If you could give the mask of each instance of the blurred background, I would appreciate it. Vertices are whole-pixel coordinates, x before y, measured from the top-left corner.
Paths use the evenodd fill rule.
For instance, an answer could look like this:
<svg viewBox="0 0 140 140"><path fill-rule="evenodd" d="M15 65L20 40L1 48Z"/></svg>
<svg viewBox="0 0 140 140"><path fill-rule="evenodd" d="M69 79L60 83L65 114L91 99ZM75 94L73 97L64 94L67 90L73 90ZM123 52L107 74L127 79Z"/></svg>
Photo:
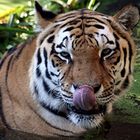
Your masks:
<svg viewBox="0 0 140 140"><path fill-rule="evenodd" d="M27 39L29 36L33 36L35 33L36 24L34 16L34 0L0 0L0 58L1 58L5 51L13 47ZM133 35L133 37L137 45L137 56L135 65L134 76L134 81L132 87L125 96L115 103L114 108L113 117L113 121L123 123L127 123L140 124L140 23L139 23L134 30ZM113 14L124 6L128 4L135 4L139 6L140 6L140 0L38 0L40 4L44 6L45 9L52 11L55 13L60 13L69 11L77 9L86 8L97 11L102 12L106 14L113 15Z"/></svg>
<svg viewBox="0 0 140 140"><path fill-rule="evenodd" d="M35 25L34 10L34 0L23 0L25 1L19 0L0 0L0 58L4 52L8 49L14 46L15 46L25 39L30 35L34 34ZM106 14L113 15L113 13L120 9L125 5L130 4L135 4L140 5L140 1L138 0L38 0L44 7L46 9L52 11L56 13L61 13L69 11L76 9L87 8L92 10L96 10L100 12L102 12ZM138 27L136 31L135 32L135 37L139 36L140 32L139 24Z"/></svg>

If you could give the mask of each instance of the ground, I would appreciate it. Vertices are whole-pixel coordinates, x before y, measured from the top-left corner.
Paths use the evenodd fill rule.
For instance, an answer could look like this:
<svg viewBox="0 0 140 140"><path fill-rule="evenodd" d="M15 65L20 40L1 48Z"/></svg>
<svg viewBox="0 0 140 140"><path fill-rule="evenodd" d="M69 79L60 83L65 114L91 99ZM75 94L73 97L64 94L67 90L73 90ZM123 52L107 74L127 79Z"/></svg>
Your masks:
<svg viewBox="0 0 140 140"><path fill-rule="evenodd" d="M123 123L113 122L111 127L110 132L105 135L101 135L87 136L83 138L68 138L66 139L69 140L140 140L140 125L138 124ZM0 130L0 140L65 140L66 138L54 139L56 138L49 138L41 137L36 135L24 133L16 131L6 130L4 131Z"/></svg>

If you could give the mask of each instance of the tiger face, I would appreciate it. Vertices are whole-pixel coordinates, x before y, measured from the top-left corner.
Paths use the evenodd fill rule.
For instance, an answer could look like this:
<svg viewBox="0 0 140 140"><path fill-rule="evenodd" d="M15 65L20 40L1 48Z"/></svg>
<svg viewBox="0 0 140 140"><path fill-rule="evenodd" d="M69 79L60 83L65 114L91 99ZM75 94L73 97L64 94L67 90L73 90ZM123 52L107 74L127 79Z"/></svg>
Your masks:
<svg viewBox="0 0 140 140"><path fill-rule="evenodd" d="M63 117L79 127L90 129L100 125L103 120L105 115L111 111L113 101L129 86L132 80L133 64L135 53L135 46L131 37L130 32L132 28L138 21L138 9L132 6L128 6L122 10L113 17L99 13L84 9L63 14L57 15L51 14L52 18L48 20L44 18L43 10L40 5L36 4L37 13L40 18L39 21L43 29L40 34L37 41L37 48L32 60L29 72L30 76L30 87L33 97L44 110L48 110L56 115L56 116ZM133 18L129 15L133 10ZM44 119L46 115L42 115Z"/></svg>

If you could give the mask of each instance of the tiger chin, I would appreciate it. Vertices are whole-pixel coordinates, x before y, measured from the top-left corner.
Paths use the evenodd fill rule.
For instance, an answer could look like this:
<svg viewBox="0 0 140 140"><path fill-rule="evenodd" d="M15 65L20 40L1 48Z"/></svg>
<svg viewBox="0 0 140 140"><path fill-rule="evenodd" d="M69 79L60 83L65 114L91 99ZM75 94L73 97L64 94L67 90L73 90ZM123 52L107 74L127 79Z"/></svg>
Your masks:
<svg viewBox="0 0 140 140"><path fill-rule="evenodd" d="M125 7L113 16L104 15L104 14L84 9L79 10L57 15L42 8L38 2L35 2L35 6L38 25L40 26L40 32L30 39L7 52L1 60L0 65L0 94L2 99L1 103L2 107L2 112L1 119L7 128L13 129L46 136L60 137L58 136L76 136L101 125L104 121L104 117L111 112L113 103L129 86L132 80L133 68L136 51L134 42L131 36L132 30L139 20L139 12L137 7L130 5Z"/></svg>

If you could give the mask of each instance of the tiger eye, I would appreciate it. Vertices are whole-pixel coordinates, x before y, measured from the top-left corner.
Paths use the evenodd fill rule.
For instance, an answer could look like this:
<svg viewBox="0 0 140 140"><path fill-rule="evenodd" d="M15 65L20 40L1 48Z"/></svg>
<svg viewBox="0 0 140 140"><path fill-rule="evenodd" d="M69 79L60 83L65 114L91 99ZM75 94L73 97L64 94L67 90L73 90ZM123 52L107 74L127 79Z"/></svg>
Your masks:
<svg viewBox="0 0 140 140"><path fill-rule="evenodd" d="M109 48L105 48L107 49L102 50L101 57L103 57L109 55L112 51L113 50Z"/></svg>
<svg viewBox="0 0 140 140"><path fill-rule="evenodd" d="M61 52L60 51L60 55L65 58L69 59L70 58L70 54L67 52L63 52L65 51Z"/></svg>

